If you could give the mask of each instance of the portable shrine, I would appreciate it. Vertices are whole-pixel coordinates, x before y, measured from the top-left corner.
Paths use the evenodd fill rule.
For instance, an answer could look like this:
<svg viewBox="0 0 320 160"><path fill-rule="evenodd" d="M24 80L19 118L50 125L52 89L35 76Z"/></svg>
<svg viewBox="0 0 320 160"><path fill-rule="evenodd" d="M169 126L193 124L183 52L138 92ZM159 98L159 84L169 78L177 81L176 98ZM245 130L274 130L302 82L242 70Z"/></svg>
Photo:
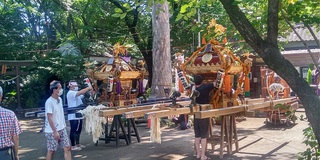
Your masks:
<svg viewBox="0 0 320 160"><path fill-rule="evenodd" d="M107 61L103 62L100 66L93 69L87 69L88 76L92 79L94 84L95 90L101 94L98 98L98 102L102 104L107 104L111 106L122 106L129 105L137 103L137 95L143 92L143 87L142 83L143 77L143 73L127 62L121 57L120 58L119 54L126 54L126 47L121 46L117 43L113 48L113 52L114 56Z"/></svg>
<svg viewBox="0 0 320 160"><path fill-rule="evenodd" d="M222 108L226 107L235 106L239 104L237 98L239 94L242 94L243 90L248 91L250 90L248 73L249 74L252 63L248 53L243 55L246 59L242 62L239 57L236 57L233 52L228 49L224 44L220 44L217 40L211 40L210 42L193 53L191 57L184 63L180 66L180 70L192 75L201 75L204 77L204 81L208 83L216 80L215 88L218 88L212 95L211 102L215 108Z"/></svg>

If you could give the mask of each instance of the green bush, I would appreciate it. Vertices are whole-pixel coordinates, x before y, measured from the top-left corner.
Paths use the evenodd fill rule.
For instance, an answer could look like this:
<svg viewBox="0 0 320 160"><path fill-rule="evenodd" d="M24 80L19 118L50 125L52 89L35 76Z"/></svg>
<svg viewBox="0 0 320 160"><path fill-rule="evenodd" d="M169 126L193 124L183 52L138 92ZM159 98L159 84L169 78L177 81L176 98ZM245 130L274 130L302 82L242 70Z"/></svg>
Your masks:
<svg viewBox="0 0 320 160"><path fill-rule="evenodd" d="M312 127L309 126L309 127L303 130L303 135L305 136L305 140L302 142L304 143L308 146L307 150L303 152L298 153L298 159L301 160L318 160L320 155L319 145L316 139L316 137L313 131Z"/></svg>
<svg viewBox="0 0 320 160"><path fill-rule="evenodd" d="M312 82L312 72L310 68L309 67L307 75L306 80L308 83L309 84L313 83Z"/></svg>

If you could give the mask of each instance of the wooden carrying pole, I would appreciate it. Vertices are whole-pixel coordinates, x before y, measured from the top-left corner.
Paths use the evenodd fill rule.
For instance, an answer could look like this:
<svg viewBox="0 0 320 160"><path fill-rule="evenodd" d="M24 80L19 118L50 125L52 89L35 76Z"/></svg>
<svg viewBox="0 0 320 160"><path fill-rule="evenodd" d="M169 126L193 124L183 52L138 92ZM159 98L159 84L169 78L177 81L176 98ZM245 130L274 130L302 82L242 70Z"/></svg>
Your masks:
<svg viewBox="0 0 320 160"><path fill-rule="evenodd" d="M135 107L120 108L116 109L115 108L104 110L100 110L99 116L104 117L118 115L123 114L129 117L135 118L144 116L150 118L150 116L159 118L173 115L182 114L195 114L195 118L206 118L225 115L230 115L247 111L261 109L268 109L275 104L282 103L286 103L296 101L296 98L289 98L270 101L263 102L263 98L257 99L247 100L245 105L236 106L216 109L211 109L213 105L207 104L201 105L203 111L200 111L200 105L194 106L190 109L187 105L190 101L186 101L179 104L185 107L179 108L174 108L169 106L169 103L165 104L152 105Z"/></svg>
<svg viewBox="0 0 320 160"><path fill-rule="evenodd" d="M138 111L134 114L138 114L139 109L140 110L142 110L142 112L147 112L147 110L153 111L155 109L153 108L164 109L171 109L179 106L175 106L169 107L171 103L160 103L156 104L143 106L139 106L133 107L134 106L128 107L130 106L122 107L121 106L117 108L113 107L107 108L99 111L99 115L100 117L104 117L118 115L124 114L127 112ZM177 104L184 106L182 105L186 105L190 103L189 101L182 101ZM132 113L127 113L130 114ZM174 115L173 113L172 115Z"/></svg>
<svg viewBox="0 0 320 160"><path fill-rule="evenodd" d="M245 112L245 111L261 109L265 108L268 109L271 107L273 107L274 104L283 103L293 102L296 101L296 98L288 98L284 99L281 99L277 100L269 101L258 103L252 103L247 105L243 105L230 107L215 109L208 110L197 112L195 112L195 117L200 119L218 116L231 115L237 113Z"/></svg>

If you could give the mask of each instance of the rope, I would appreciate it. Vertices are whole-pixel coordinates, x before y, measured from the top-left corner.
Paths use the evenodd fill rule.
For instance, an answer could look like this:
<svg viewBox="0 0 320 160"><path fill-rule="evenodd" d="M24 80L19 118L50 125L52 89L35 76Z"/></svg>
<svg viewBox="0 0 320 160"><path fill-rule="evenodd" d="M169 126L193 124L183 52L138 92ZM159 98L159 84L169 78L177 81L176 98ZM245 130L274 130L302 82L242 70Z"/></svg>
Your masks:
<svg viewBox="0 0 320 160"><path fill-rule="evenodd" d="M4 80L0 79L0 82L4 83L10 81L11 81L21 76L19 76L19 75L15 77L10 79Z"/></svg>

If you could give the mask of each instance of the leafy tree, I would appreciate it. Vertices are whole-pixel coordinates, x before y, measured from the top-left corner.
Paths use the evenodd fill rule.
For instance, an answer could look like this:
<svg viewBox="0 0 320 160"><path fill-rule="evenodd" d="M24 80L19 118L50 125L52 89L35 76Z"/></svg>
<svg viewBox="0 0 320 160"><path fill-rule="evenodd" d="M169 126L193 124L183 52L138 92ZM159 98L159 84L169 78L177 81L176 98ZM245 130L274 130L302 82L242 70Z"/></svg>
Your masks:
<svg viewBox="0 0 320 160"><path fill-rule="evenodd" d="M319 113L320 115L320 99L310 87L306 81L302 78L292 64L282 56L278 46L279 18L279 10L286 7L287 3L276 0L269 0L267 4L268 10L265 24L267 33L266 35L262 37L257 30L248 19L244 13L239 7L240 1L230 0L220 0L230 18L231 21L245 40L264 61L268 66L284 79L298 96L303 104L306 110L306 114L309 120L317 138L318 142L320 142L320 124L318 123L320 120ZM318 3L312 6L319 6L319 2L303 1L306 6L301 6L300 10L310 7L307 3ZM253 3L246 3L249 5Z"/></svg>
<svg viewBox="0 0 320 160"><path fill-rule="evenodd" d="M65 82L71 80L71 79L75 79L80 76L79 75L83 74L84 68L82 64L83 64L83 60L82 56L76 55L67 54L62 56L61 53L56 51L57 52L51 52L46 55L46 57L41 58L38 62L38 66L37 70L34 71L38 73L39 74L44 73L46 72L50 74L55 75L60 79L64 80Z"/></svg>
<svg viewBox="0 0 320 160"><path fill-rule="evenodd" d="M298 96L306 109L306 113L317 138L318 142L320 142L320 127L319 123L320 117L320 101L318 96L313 91L305 80L300 75L291 63L282 56L280 51L281 47L279 45L278 38L280 35L284 36L292 31L287 22L283 20L286 18L297 23L304 23L308 28L308 25L319 24L319 6L319 2L308 0L307 1L285 0L260 0L256 1L242 0L219 0L233 25L241 36L250 47L263 59L266 64L286 81ZM182 15L179 16L185 19L189 19L193 17L196 12L195 8L199 6L195 4L199 1L190 0L188 5L181 7L181 11ZM237 37L230 41L241 41L241 38ZM215 3L216 1L204 1L204 3ZM282 17L279 17L281 12Z"/></svg>

